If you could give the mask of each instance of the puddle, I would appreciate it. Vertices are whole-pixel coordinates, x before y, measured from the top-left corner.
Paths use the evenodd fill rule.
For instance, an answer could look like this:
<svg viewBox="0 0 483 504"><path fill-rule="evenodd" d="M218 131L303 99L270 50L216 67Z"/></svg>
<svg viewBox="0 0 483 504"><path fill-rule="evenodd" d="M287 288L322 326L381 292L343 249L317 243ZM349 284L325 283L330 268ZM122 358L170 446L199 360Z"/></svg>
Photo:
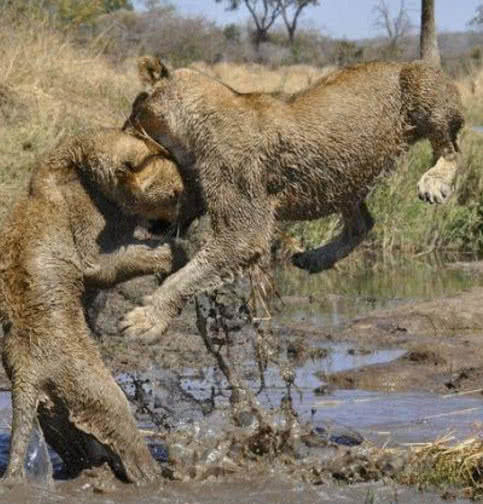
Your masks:
<svg viewBox="0 0 483 504"><path fill-rule="evenodd" d="M457 440L481 432L481 421L483 417L483 402L480 396L451 396L446 398L432 393L386 393L357 390L331 390L323 381L324 375L393 361L404 355L405 349L363 349L347 344L316 342L316 328L340 328L348 321L373 309L393 307L410 301L425 300L456 294L466 288L483 284L483 278L470 272L446 267L436 258L432 262L414 261L394 268L378 270L366 268L348 277L333 271L323 275L308 275L293 268L276 272L277 284L285 305L273 316L273 325L281 329L287 325L297 327L298 322L303 322L302 326L311 328L310 344L321 350L327 350L327 355L295 364L292 397L294 407L301 419L321 426L332 425L356 429L369 439L377 443L405 443L431 441L451 431ZM227 408L230 391L223 375L218 368L181 369L176 378L182 393L204 403L212 402L219 408ZM265 387L257 397L264 407L277 409L286 393L286 385L280 377L278 368L269 366L265 373ZM252 391L257 392L260 387L259 374L253 361L238 363L240 372ZM282 346L290 342L290 330L284 332ZM150 376L156 382L162 370L153 370Z"/></svg>
<svg viewBox="0 0 483 504"><path fill-rule="evenodd" d="M250 479L242 478L227 478L207 484L198 481L192 482L171 482L159 488L143 489L124 488L107 496L98 493L73 491L70 487L62 484L57 486L54 492L41 489L22 489L9 493L6 503L13 504L37 503L48 504L68 503L83 504L324 504L361 504L365 503L382 504L444 504L448 502L448 497L441 497L436 493L415 488L398 486L388 481L347 485L326 485L314 486L307 483L296 482L275 472L269 475L251 475ZM469 499L451 498L451 504L470 504Z"/></svg>
<svg viewBox="0 0 483 504"><path fill-rule="evenodd" d="M331 390L315 375L347 370L373 364L389 362L404 354L403 350L390 350L373 352L367 355L351 356L341 345L325 359L309 360L302 366L296 367L292 402L300 420L310 422L316 427L321 426L326 429L332 426L338 431L344 428L355 429L366 438L378 444L389 442L393 444L431 441L451 431L456 439L463 439L474 434L483 417L483 402L481 398L468 396L443 396L427 393L386 393L357 390ZM230 392L225 379L217 369L208 368L201 371L184 370L180 383L184 391L201 401L207 401L212 395L214 386L217 407L228 407ZM265 408L276 409L286 395L286 387L276 367L269 367L265 374L265 389L258 395L258 399ZM258 392L259 380L246 379L253 392Z"/></svg>
<svg viewBox="0 0 483 504"><path fill-rule="evenodd" d="M319 399L313 398L313 404L317 411L314 417L315 422L319 418L354 426L367 438L376 442L405 443L432 442L437 438L451 432L454 437L461 440L477 434L483 435L480 427L483 416L483 401L476 397L449 397L426 393L385 393L354 390L337 390L328 397Z"/></svg>
<svg viewBox="0 0 483 504"><path fill-rule="evenodd" d="M295 368L295 383L300 390L312 390L322 383L316 376L317 372L325 374L350 370L369 365L391 362L405 354L405 350L396 349L380 350L352 354L354 350L352 345L344 344L329 345L324 343L317 346L317 349L326 350L327 354L324 358L309 359L301 366ZM222 390L226 390L227 382L216 368L205 368L201 370L184 369L181 373L181 384L186 391L196 391L197 395L204 391L210 391L213 385ZM286 388L279 376L279 368L269 366L265 373L265 379L266 387L270 389ZM254 390L258 387L257 381L249 378L247 380ZM247 371L251 364L246 364Z"/></svg>

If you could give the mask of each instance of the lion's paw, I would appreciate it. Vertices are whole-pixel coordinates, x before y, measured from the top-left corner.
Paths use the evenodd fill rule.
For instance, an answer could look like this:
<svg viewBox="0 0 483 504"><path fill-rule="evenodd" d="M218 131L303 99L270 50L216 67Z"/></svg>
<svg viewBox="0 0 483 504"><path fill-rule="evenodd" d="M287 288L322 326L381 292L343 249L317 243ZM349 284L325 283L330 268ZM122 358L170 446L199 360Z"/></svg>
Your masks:
<svg viewBox="0 0 483 504"><path fill-rule="evenodd" d="M123 335L127 336L128 340L139 340L146 343L155 343L160 338L167 328L167 324L160 320L155 314L154 308L151 306L145 306L141 307L138 307L130 311L120 322L119 327Z"/></svg>
<svg viewBox="0 0 483 504"><path fill-rule="evenodd" d="M451 195L453 191L452 187L444 181L441 177L427 173L423 175L418 183L418 195L421 200L428 202L431 204L435 203L440 204L445 203Z"/></svg>

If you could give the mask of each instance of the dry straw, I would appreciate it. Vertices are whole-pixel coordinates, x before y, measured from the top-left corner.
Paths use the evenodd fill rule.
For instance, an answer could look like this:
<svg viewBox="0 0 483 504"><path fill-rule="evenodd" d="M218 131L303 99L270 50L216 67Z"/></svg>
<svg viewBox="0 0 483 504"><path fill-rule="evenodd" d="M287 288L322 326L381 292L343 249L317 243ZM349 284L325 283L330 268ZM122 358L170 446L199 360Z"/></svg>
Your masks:
<svg viewBox="0 0 483 504"><path fill-rule="evenodd" d="M466 495L473 498L483 497L483 439L479 437L470 438L456 444L455 445L453 435L449 434L432 443L424 443L410 446L409 464L400 479L405 483L422 486L457 487L464 489Z"/></svg>

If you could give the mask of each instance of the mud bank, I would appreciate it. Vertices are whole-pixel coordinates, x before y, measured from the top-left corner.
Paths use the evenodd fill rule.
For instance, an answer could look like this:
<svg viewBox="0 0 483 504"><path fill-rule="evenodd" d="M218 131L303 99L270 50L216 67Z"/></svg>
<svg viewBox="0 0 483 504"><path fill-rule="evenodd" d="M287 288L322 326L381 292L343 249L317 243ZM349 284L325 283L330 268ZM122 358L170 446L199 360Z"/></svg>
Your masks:
<svg viewBox="0 0 483 504"><path fill-rule="evenodd" d="M423 391L446 394L467 392L483 388L483 347L482 343L483 329L483 288L475 287L454 296L441 298L426 302L409 303L393 309L375 312L353 321L337 335L331 335L339 341L349 341L366 348L389 348L394 347L406 349L406 354L393 362L375 365L345 372L332 374L329 379L331 383L340 388L356 388L368 390L393 391ZM474 391L474 396L483 400L483 393Z"/></svg>

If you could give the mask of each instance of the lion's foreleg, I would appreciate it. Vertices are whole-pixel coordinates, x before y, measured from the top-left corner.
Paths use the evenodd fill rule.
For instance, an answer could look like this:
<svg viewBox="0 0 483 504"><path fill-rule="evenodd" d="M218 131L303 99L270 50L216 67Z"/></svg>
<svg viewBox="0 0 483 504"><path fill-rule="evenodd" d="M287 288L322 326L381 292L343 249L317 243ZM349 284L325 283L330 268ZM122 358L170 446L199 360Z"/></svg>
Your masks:
<svg viewBox="0 0 483 504"><path fill-rule="evenodd" d="M446 202L453 192L456 178L460 161L459 148L457 140L457 130L451 131L445 120L432 124L430 140L433 151L433 166L426 172L421 177L417 185L419 198L432 204L436 203L440 204Z"/></svg>
<svg viewBox="0 0 483 504"><path fill-rule="evenodd" d="M183 240L174 240L165 244L154 246L146 244L130 244L112 253L100 254L96 259L95 263L88 266L84 272L84 280L91 286L106 288L135 277L154 273L171 274L185 264L189 258Z"/></svg>
<svg viewBox="0 0 483 504"><path fill-rule="evenodd" d="M317 273L329 269L338 261L346 257L364 240L374 224L373 219L365 203L363 202L351 211L343 213L344 225L343 231L329 243L318 248L295 254L292 258L292 264L311 273Z"/></svg>
<svg viewBox="0 0 483 504"><path fill-rule="evenodd" d="M230 227L219 230L183 268L167 278L160 288L149 299L149 305L133 309L121 322L121 330L130 338L139 338L146 342L154 342L164 333L172 319L178 315L189 298L218 287L234 279L236 275L242 273L244 268L256 262L263 256L268 254L273 231L274 220L273 211L267 202L266 208L259 212L250 219L242 219L239 224L232 220Z"/></svg>
<svg viewBox="0 0 483 504"><path fill-rule="evenodd" d="M459 156L455 153L440 157L432 168L423 174L417 185L419 198L430 203L444 203L452 194L458 170L458 160Z"/></svg>

